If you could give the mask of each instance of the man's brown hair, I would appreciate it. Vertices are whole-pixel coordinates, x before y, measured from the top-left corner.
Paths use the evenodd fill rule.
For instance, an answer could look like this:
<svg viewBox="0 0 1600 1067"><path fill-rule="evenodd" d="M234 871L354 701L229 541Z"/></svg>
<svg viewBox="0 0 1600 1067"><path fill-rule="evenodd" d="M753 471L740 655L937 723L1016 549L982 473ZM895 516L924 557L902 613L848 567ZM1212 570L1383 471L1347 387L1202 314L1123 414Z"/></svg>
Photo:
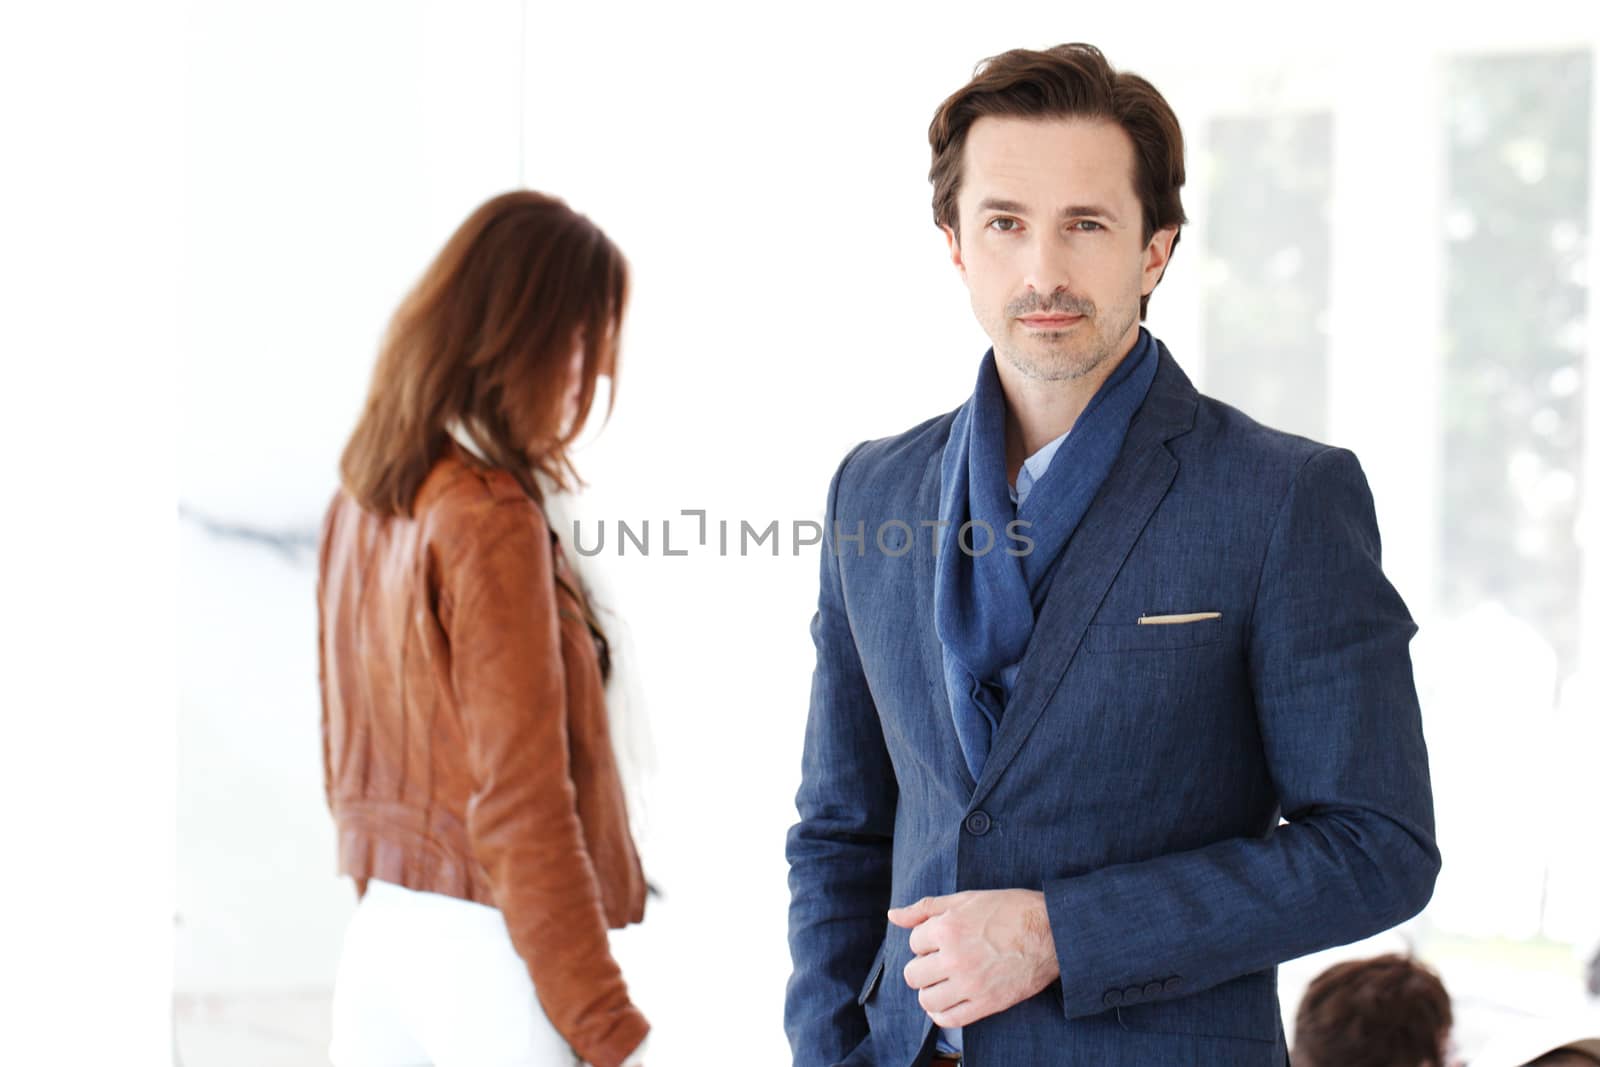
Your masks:
<svg viewBox="0 0 1600 1067"><path fill-rule="evenodd" d="M928 176L933 186L933 212L936 223L960 236L957 200L961 184L963 152L968 130L977 119L988 116L1099 119L1117 123L1132 139L1135 161L1134 188L1142 206L1142 242L1147 244L1157 230L1181 226L1187 221L1180 198L1185 178L1183 137L1176 115L1159 92L1141 76L1113 69L1098 48L1084 43L1067 43L1042 51L1014 49L980 62L971 81L942 102L928 129L933 162ZM1140 315L1145 317L1149 296L1141 298Z"/></svg>
<svg viewBox="0 0 1600 1067"><path fill-rule="evenodd" d="M1454 1020L1448 995L1437 973L1412 958L1394 954L1337 964L1321 973L1307 988L1296 1013L1294 1067L1441 1067L1445 1058L1443 1045Z"/></svg>
<svg viewBox="0 0 1600 1067"><path fill-rule="evenodd" d="M417 489L446 446L449 426L457 424L492 464L511 473L534 500L543 500L535 471L563 489L581 483L566 453L588 419L600 373L613 376L606 414L615 398L616 340L627 295L628 270L621 252L595 224L553 196L523 189L489 199L461 224L395 313L381 346L364 411L343 453L340 470L345 487L363 507L382 515L410 515ZM561 423L570 376L569 362L575 340L584 347L578 414L563 434Z"/></svg>

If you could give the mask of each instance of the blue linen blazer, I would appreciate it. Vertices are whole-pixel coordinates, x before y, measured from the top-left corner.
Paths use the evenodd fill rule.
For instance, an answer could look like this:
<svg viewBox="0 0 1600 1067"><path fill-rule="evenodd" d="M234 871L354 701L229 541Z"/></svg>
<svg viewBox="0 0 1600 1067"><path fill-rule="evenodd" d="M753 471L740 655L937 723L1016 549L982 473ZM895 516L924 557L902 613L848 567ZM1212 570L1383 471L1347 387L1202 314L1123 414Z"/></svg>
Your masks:
<svg viewBox="0 0 1600 1067"><path fill-rule="evenodd" d="M1278 962L1373 935L1418 913L1430 898L1439 866L1427 760L1408 648L1416 626L1383 571L1372 497L1354 454L1270 429L1196 390L1162 345L1158 373L1103 487L1058 561L980 782L972 779L957 745L933 622L934 533L941 457L954 411L851 450L829 485L817 610L810 623L816 654L795 824L788 834L791 957L784 1021L797 1065L914 1065L931 1056L933 1025L904 981L910 933L886 922L887 907L968 889L1042 889L1062 973L1041 993L962 1031L968 1066L1281 1067L1287 1060L1276 989ZM1208 612L1221 617L1187 624L1139 625L1143 615Z"/></svg>

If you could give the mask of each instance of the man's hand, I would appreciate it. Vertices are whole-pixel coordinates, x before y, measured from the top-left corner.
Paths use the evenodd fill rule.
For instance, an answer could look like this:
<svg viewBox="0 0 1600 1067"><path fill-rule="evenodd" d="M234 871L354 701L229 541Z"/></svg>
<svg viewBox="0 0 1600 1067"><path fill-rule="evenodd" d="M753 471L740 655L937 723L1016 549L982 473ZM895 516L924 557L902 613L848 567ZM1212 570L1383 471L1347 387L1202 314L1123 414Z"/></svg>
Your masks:
<svg viewBox="0 0 1600 1067"><path fill-rule="evenodd" d="M916 956L904 969L906 984L919 991L919 1003L938 1027L961 1027L1006 1009L1039 992L1060 974L1043 893L1029 890L968 891L941 897L927 897L907 907L888 910L888 920L912 931L909 944Z"/></svg>

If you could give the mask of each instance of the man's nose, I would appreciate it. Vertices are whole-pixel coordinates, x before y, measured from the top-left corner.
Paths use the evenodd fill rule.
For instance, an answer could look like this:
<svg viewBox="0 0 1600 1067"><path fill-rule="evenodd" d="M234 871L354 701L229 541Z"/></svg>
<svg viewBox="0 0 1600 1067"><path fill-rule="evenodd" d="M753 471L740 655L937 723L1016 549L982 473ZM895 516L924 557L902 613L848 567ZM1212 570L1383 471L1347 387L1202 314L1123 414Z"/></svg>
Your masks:
<svg viewBox="0 0 1600 1067"><path fill-rule="evenodd" d="M1064 243L1045 235L1032 243L1024 280L1026 285L1038 294L1049 297L1058 291L1069 290L1071 283L1067 249Z"/></svg>

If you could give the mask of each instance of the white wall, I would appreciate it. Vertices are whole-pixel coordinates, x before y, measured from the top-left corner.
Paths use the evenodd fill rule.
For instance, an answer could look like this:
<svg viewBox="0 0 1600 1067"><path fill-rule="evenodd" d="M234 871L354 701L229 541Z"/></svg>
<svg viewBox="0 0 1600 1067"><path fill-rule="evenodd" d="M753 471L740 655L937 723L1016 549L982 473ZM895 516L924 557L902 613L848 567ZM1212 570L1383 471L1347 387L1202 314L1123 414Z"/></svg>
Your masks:
<svg viewBox="0 0 1600 1067"><path fill-rule="evenodd" d="M9 1062L170 1062L171 901L173 890L172 613L175 564L172 452L178 210L182 138L176 114L182 96L176 14L159 5L0 5L0 379L0 446L4 455L0 548L5 570L0 612L0 808L6 812L4 878L0 880L0 1057Z"/></svg>

